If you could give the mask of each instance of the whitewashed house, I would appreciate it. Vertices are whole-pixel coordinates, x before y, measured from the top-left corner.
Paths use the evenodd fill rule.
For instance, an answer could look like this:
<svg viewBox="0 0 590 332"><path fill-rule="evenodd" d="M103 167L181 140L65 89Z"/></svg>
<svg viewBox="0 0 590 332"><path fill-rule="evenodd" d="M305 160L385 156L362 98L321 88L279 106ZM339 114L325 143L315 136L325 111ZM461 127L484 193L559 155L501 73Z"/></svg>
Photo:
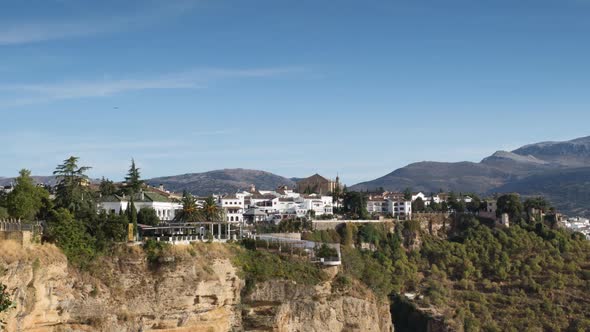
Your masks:
<svg viewBox="0 0 590 332"><path fill-rule="evenodd" d="M157 215L161 221L172 221L175 217L176 211L182 209L182 205L162 195L151 192L140 192L140 193L133 195L134 206L138 212L144 208L151 208L155 210ZM111 195L109 196L101 197L97 207L109 213L114 213L118 214L126 211L131 200L131 196L121 195Z"/></svg>
<svg viewBox="0 0 590 332"><path fill-rule="evenodd" d="M225 220L226 222L235 223L239 223L243 222L243 215L245 211L245 196L237 194L238 195L232 195L220 198L219 202L221 207L224 212Z"/></svg>

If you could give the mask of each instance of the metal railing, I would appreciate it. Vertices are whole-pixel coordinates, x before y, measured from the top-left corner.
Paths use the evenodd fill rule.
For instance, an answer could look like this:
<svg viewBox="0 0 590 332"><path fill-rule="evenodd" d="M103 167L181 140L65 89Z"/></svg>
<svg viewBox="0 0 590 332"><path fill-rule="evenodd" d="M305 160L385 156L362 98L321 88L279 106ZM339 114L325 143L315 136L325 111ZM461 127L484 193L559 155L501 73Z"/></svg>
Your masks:
<svg viewBox="0 0 590 332"><path fill-rule="evenodd" d="M0 231L9 232L29 231L32 232L42 232L43 229L41 221L28 222L15 219L11 219L9 220L0 220Z"/></svg>

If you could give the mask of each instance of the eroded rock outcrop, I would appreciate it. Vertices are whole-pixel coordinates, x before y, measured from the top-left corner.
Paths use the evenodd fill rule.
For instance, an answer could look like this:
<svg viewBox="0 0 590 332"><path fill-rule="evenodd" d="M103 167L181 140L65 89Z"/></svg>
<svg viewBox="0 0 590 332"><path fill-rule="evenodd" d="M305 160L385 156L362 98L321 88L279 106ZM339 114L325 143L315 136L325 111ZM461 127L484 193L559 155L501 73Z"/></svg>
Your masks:
<svg viewBox="0 0 590 332"><path fill-rule="evenodd" d="M361 298L348 294L339 294L333 290L330 281L314 287L296 284L288 281L272 281L257 284L254 290L243 299L243 318L245 331L311 331L393 331L388 304L378 302L373 295Z"/></svg>
<svg viewBox="0 0 590 332"><path fill-rule="evenodd" d="M7 285L17 306L4 315L7 331L144 331L149 330L174 331L229 331L241 326L240 312L236 308L240 302L240 294L243 284L228 258L213 258L205 267L197 257L185 258L155 270L150 268L141 252L132 252L105 260L92 275L69 268L65 257L55 247L40 246L10 257L3 257L0 261L3 271L0 281Z"/></svg>
<svg viewBox="0 0 590 332"><path fill-rule="evenodd" d="M8 242L0 242L0 282L7 286L15 307L0 316L6 323L6 331L28 331L43 332L66 331L147 331L151 330L183 332L188 331L357 331L391 331L391 322L387 304L380 304L372 294L360 296L334 290L330 281L315 286L299 285L286 281L272 281L260 283L242 300L241 294L245 284L232 264L230 251L221 244L210 244L187 248L176 248L170 260L156 268L148 263L140 248L124 248L95 264L90 272L83 272L68 266L66 257L54 246L46 245L23 248Z"/></svg>

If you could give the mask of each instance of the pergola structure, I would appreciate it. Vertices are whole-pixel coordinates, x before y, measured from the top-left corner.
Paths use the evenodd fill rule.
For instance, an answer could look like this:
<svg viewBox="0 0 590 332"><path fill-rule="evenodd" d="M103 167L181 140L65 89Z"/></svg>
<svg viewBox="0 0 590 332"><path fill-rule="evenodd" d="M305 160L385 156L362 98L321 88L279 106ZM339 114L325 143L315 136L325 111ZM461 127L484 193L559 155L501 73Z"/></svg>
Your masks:
<svg viewBox="0 0 590 332"><path fill-rule="evenodd" d="M211 240L222 242L229 240L236 240L242 237L243 228L241 223L214 222L188 222L184 223L162 223L156 226L138 224L139 232L139 239L142 240L154 239L152 240L174 243L186 243Z"/></svg>

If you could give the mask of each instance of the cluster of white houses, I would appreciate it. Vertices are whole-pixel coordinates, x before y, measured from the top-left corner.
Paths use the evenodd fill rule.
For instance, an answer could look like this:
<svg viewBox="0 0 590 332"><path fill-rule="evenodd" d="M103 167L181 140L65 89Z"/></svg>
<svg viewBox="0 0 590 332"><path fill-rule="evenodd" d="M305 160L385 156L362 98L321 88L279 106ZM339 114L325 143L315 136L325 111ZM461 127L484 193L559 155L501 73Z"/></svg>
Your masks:
<svg viewBox="0 0 590 332"><path fill-rule="evenodd" d="M229 195L213 195L223 212L223 222L248 225L260 223L270 223L277 224L282 220L309 217L317 217L334 214L334 209L342 203L334 200L332 196L317 194L304 194L284 186L274 190L258 190L253 186L247 191L242 191ZM100 198L99 208L111 213L120 213L126 211L132 199L137 210L148 207L154 209L158 217L165 222L170 222L174 220L178 210L182 209L178 197L166 191L162 187L156 188L151 187L131 197L115 195ZM404 193L387 192L377 195L369 195L367 202L367 211L372 214L389 215L399 219L412 219L412 202L421 199L427 207L433 202L440 203L448 200L448 195L443 193L428 196L421 192L412 194L411 200L407 200ZM316 174L310 178L314 187L321 187L322 179L326 180L325 187L339 185L338 180L336 182L325 179ZM465 196L460 198L467 203L471 202L471 197ZM202 204L205 199L197 200L197 204Z"/></svg>
<svg viewBox="0 0 590 332"><path fill-rule="evenodd" d="M386 192L376 195L369 195L367 199L367 211L372 214L389 215L399 219L411 219L412 213L412 203L420 199L426 207L433 203L439 204L443 202L447 202L449 198L449 194L443 193L435 194L431 195L427 195L421 192L413 193L410 200L406 199L406 194L397 192ZM467 203L471 202L472 198L468 196L463 196L460 199Z"/></svg>
<svg viewBox="0 0 590 332"><path fill-rule="evenodd" d="M222 210L224 222L231 223L252 224L264 222L278 224L281 220L308 217L316 217L324 215L332 215L335 204L332 196L317 194L303 194L283 186L275 190L258 190L252 185L249 191L243 191L228 195L213 195ZM150 187L132 197L123 195L113 195L106 197L101 197L99 208L110 213L120 213L125 211L133 200L135 208L139 211L143 208L153 208L161 221L168 222L173 221L178 210L182 209L177 196L175 197L160 186L158 189ZM303 181L308 181L305 188L312 186L325 192L325 188L332 188L340 182L328 180L317 174ZM197 204L202 204L204 200L197 200Z"/></svg>
<svg viewBox="0 0 590 332"><path fill-rule="evenodd" d="M251 224L264 221L273 223L277 223L282 220L300 218L313 216L332 215L334 207L333 197L324 195L314 194L305 195L294 191L286 187L282 187L276 190L270 191L257 190L253 188L249 191L245 191L217 198L224 211L226 222L243 222L247 224Z"/></svg>

